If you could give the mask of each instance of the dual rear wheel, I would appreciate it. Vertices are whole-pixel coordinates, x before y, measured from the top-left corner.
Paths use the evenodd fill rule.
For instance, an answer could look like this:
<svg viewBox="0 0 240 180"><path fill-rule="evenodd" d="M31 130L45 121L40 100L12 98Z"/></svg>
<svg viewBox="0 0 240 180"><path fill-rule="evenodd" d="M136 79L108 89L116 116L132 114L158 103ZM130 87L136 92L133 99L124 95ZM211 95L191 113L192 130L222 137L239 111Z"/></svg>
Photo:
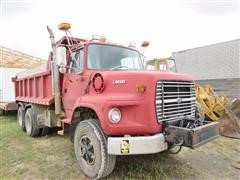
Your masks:
<svg viewBox="0 0 240 180"><path fill-rule="evenodd" d="M17 122L20 128L24 131L26 130L25 127L25 121L24 120L25 116L25 112L22 106L20 106L18 107L17 118Z"/></svg>
<svg viewBox="0 0 240 180"><path fill-rule="evenodd" d="M49 133L49 128L48 127L40 128L38 127L36 115L34 112L33 108L27 108L26 110L21 106L18 107L17 120L18 124L20 128L24 131L26 131L27 135L31 137L43 136Z"/></svg>
<svg viewBox="0 0 240 180"><path fill-rule="evenodd" d="M39 134L40 128L38 128L36 118L32 108L28 108L25 114L25 126L27 135L31 137L37 137Z"/></svg>

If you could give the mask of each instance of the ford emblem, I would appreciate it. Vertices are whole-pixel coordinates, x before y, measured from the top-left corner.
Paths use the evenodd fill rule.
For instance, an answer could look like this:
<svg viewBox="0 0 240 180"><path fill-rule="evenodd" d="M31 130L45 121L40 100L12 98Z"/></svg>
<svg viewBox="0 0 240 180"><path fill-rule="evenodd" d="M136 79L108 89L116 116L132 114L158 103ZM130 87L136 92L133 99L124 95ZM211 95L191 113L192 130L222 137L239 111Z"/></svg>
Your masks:
<svg viewBox="0 0 240 180"><path fill-rule="evenodd" d="M177 103L181 103L182 102L182 98L177 98Z"/></svg>

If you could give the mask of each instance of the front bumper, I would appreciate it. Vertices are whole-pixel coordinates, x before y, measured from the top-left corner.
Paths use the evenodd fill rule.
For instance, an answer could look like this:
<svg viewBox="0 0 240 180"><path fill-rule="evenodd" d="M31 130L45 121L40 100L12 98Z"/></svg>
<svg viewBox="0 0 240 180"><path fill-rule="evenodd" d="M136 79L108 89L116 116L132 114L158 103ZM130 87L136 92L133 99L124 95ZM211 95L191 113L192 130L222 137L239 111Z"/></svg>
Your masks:
<svg viewBox="0 0 240 180"><path fill-rule="evenodd" d="M137 136L133 137L129 136L121 137L108 137L108 154L115 155L121 155L142 154L151 154L160 152L166 150L168 147L168 143L173 144L180 144L183 146L188 147L193 149L213 140L218 137L219 133L218 123L206 121L202 122L196 121L193 119L186 118L181 120L175 120L167 123L165 129L165 137L163 133L159 133L151 136ZM192 128L189 124L190 124L197 126ZM182 126L180 122L180 121L183 121Z"/></svg>
<svg viewBox="0 0 240 180"><path fill-rule="evenodd" d="M165 138L163 134L159 133L151 136L144 136L130 137L132 136L126 137L109 137L108 140L108 154L115 155L122 155L141 154L151 154L160 152L165 150L168 148L168 144L165 142Z"/></svg>

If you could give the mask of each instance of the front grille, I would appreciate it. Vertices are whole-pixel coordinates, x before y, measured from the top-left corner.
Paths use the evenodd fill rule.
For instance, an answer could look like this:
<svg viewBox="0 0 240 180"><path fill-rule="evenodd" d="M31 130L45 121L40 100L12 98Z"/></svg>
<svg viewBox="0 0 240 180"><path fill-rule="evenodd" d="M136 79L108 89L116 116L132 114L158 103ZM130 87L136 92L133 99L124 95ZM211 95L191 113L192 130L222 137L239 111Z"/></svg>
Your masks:
<svg viewBox="0 0 240 180"><path fill-rule="evenodd" d="M158 122L162 121L175 120L180 119L185 116L195 117L195 103L196 99L195 94L195 87L194 82L190 81L158 81L156 85L156 113Z"/></svg>

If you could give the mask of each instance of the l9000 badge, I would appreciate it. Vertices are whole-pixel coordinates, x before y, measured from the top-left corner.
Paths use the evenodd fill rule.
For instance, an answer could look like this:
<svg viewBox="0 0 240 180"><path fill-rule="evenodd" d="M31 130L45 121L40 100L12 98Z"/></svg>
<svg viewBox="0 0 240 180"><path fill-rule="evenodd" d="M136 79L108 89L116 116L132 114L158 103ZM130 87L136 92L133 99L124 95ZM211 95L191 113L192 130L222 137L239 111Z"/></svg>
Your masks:
<svg viewBox="0 0 240 180"><path fill-rule="evenodd" d="M126 84L126 80L115 80L114 79L113 84L117 85L120 84Z"/></svg>

